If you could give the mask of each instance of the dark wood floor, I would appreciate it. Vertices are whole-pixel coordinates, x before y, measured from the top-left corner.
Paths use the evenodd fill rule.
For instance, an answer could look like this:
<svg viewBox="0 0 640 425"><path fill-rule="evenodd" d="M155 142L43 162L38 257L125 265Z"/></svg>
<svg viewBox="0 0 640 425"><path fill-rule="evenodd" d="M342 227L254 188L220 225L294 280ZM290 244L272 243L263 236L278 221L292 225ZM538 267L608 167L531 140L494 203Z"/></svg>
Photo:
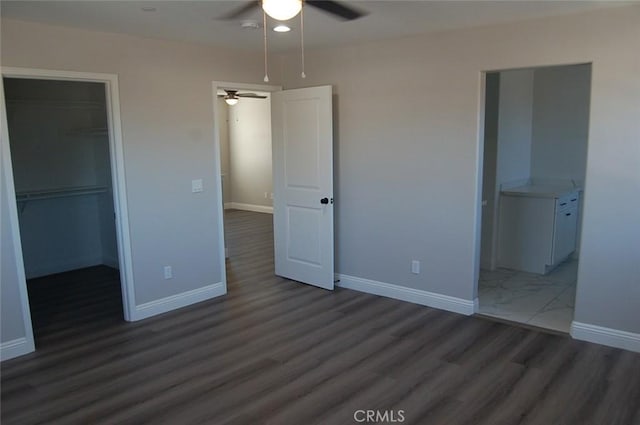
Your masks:
<svg viewBox="0 0 640 425"><path fill-rule="evenodd" d="M123 321L123 311L118 270L104 266L98 266L29 280L27 285L35 339L38 349L45 349L67 339L89 332L87 326L94 330L107 329Z"/></svg>
<svg viewBox="0 0 640 425"><path fill-rule="evenodd" d="M331 292L278 278L273 275L271 215L234 211L227 214L228 243L231 254L228 264L229 295L137 323L123 323L116 275L111 269L101 268L60 275L50 282L33 282L31 294L38 349L37 353L2 363L2 424L144 424L345 424L356 423L353 414L358 410L396 411L402 409L406 424L580 424L640 424L640 354L596 345L479 318L464 316L343 289Z"/></svg>

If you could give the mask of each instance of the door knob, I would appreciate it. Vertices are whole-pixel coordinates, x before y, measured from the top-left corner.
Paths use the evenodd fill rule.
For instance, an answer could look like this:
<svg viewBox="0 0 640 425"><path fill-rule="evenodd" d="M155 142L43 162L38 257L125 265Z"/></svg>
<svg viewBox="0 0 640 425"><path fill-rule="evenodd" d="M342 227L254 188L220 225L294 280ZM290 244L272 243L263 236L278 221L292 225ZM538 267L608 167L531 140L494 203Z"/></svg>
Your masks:
<svg viewBox="0 0 640 425"><path fill-rule="evenodd" d="M327 204L329 203L329 199L326 197L324 199L323 197L320 201L322 205Z"/></svg>

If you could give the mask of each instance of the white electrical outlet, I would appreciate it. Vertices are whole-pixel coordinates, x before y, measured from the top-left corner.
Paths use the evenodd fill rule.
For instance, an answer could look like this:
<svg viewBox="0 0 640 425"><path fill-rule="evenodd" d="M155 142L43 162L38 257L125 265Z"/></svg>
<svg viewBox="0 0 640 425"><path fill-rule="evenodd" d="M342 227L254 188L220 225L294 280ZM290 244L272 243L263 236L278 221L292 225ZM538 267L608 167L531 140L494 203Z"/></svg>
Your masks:
<svg viewBox="0 0 640 425"><path fill-rule="evenodd" d="M420 262L416 260L412 260L411 267L411 272L414 274L419 274L420 272Z"/></svg>
<svg viewBox="0 0 640 425"><path fill-rule="evenodd" d="M264 198L267 199L268 197L268 192L264 192Z"/></svg>
<svg viewBox="0 0 640 425"><path fill-rule="evenodd" d="M173 278L172 269L172 267L170 266L164 266L164 277L165 279L169 279Z"/></svg>

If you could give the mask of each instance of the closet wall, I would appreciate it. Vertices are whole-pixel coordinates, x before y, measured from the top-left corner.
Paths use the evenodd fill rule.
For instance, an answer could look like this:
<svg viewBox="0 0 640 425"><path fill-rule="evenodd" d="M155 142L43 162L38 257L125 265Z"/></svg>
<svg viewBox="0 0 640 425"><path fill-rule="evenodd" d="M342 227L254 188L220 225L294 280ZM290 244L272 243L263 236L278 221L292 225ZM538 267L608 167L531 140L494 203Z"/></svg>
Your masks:
<svg viewBox="0 0 640 425"><path fill-rule="evenodd" d="M31 278L101 264L117 266L117 252L107 127L105 88L103 84L25 79L4 79L10 142L26 277Z"/></svg>

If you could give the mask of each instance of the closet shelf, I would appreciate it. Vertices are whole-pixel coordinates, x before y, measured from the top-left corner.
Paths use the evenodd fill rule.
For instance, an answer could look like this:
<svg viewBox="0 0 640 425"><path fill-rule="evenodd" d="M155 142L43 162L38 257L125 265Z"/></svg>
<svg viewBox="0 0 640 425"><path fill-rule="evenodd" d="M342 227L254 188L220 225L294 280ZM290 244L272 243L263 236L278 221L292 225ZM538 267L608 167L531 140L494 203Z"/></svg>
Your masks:
<svg viewBox="0 0 640 425"><path fill-rule="evenodd" d="M35 200L53 199L76 196L83 196L95 194L106 193L108 188L105 186L82 186L80 187L75 187L43 190L37 191L32 191L16 192L16 200L19 202L23 202Z"/></svg>
<svg viewBox="0 0 640 425"><path fill-rule="evenodd" d="M107 107L106 106L105 102L76 100L43 100L21 99L7 99L7 103L10 105L22 105L43 108L77 109L76 108L84 109L103 110Z"/></svg>

